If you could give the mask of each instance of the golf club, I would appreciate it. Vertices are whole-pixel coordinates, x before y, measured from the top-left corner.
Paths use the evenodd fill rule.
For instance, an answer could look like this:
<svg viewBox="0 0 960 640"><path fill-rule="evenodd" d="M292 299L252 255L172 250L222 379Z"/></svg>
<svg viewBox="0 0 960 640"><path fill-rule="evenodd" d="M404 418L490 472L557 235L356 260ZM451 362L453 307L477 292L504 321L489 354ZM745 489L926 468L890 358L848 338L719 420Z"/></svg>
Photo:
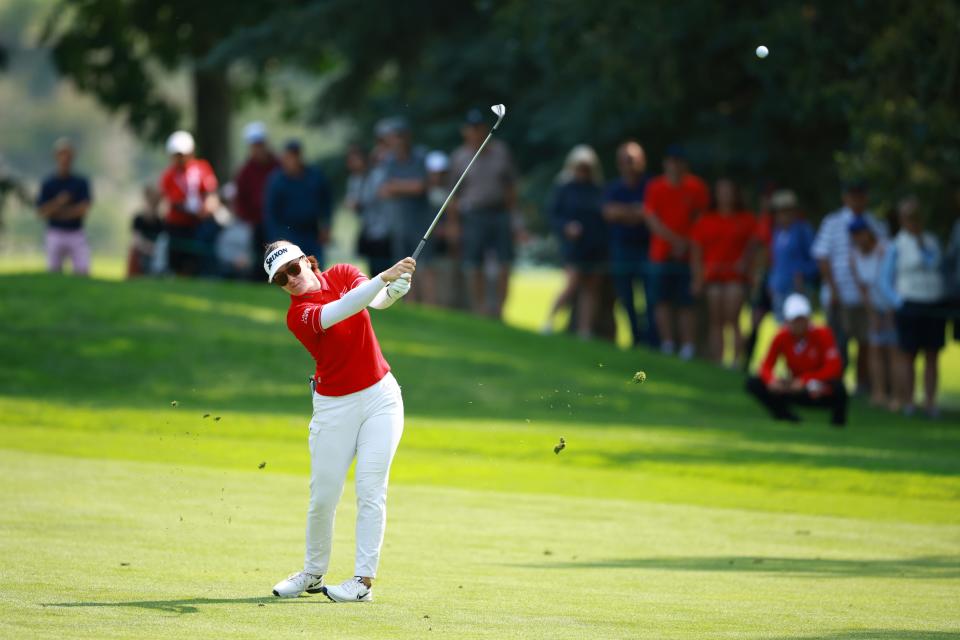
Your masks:
<svg viewBox="0 0 960 640"><path fill-rule="evenodd" d="M491 130L465 169L447 197L430 225L412 256L416 260L424 247L433 230L438 223L447 206L453 197L461 183L475 161L489 141L505 115L506 111L505 105L501 104L491 105L491 109L497 117L497 119Z"/></svg>

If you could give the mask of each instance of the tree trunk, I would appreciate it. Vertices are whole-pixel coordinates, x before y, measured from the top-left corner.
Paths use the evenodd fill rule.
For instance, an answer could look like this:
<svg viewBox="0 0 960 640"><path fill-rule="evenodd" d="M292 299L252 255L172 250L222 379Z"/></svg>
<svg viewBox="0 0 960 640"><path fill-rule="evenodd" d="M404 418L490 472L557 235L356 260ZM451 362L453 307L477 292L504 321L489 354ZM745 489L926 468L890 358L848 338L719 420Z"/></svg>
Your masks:
<svg viewBox="0 0 960 640"><path fill-rule="evenodd" d="M208 160L221 183L228 181L232 173L230 149L231 135L231 90L226 68L206 68L193 70L193 84L194 110L196 121L194 132L197 144L197 156Z"/></svg>

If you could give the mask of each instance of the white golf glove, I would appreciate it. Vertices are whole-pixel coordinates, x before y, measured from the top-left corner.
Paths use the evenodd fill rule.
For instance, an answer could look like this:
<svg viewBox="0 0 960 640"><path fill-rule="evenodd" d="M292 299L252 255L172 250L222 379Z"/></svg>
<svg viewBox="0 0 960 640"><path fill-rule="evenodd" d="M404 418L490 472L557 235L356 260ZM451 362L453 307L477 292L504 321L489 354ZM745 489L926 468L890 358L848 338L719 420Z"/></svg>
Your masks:
<svg viewBox="0 0 960 640"><path fill-rule="evenodd" d="M404 274L400 277L389 284L386 289L388 297L392 299L398 299L406 295L409 291L411 287L411 278L410 274Z"/></svg>

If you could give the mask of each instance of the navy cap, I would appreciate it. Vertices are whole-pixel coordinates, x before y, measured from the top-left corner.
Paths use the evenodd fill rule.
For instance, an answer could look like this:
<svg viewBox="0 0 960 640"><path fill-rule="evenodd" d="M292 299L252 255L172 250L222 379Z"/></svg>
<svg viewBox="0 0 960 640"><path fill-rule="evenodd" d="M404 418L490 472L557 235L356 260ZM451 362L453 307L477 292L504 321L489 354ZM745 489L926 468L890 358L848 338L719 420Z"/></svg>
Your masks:
<svg viewBox="0 0 960 640"><path fill-rule="evenodd" d="M289 139L284 145L284 151L289 152L300 154L302 150L302 146L301 142L297 139Z"/></svg>
<svg viewBox="0 0 960 640"><path fill-rule="evenodd" d="M666 158L672 158L680 160L685 160L687 156L686 157L686 152L683 146L679 144L672 144L667 147L664 156Z"/></svg>
<svg viewBox="0 0 960 640"><path fill-rule="evenodd" d="M864 230L871 230L865 219L861 216L857 216L848 224L848 232L852 235Z"/></svg>
<svg viewBox="0 0 960 640"><path fill-rule="evenodd" d="M486 119L484 113L480 109L476 108L472 108L466 113L465 120L465 124L470 125L477 125L485 123Z"/></svg>

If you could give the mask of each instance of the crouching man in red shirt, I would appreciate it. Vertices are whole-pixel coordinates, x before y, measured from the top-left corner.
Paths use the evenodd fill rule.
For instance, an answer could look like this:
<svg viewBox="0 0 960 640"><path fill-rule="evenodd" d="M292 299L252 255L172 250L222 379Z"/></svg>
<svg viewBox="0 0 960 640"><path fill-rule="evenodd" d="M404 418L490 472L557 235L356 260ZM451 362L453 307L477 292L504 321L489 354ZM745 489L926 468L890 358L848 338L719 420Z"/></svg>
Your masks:
<svg viewBox="0 0 960 640"><path fill-rule="evenodd" d="M785 324L776 335L760 368L759 375L747 379L747 391L758 399L775 419L799 423L800 419L790 408L791 404L829 408L831 412L831 425L842 428L846 423L848 397L842 381L843 367L831 330L827 327L811 325L811 304L802 294L792 294L785 300L783 310ZM773 371L780 356L785 358L789 376L777 377Z"/></svg>

